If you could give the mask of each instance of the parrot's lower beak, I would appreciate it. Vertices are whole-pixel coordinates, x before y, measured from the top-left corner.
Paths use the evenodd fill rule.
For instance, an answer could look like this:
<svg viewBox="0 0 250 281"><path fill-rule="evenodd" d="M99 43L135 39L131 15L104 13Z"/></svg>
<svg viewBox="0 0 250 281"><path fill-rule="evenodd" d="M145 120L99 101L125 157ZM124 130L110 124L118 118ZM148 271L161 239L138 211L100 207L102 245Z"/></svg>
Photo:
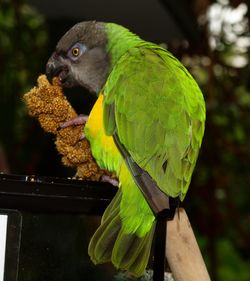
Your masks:
<svg viewBox="0 0 250 281"><path fill-rule="evenodd" d="M49 59L46 65L46 74L47 78L51 84L53 78L57 76L58 76L60 81L63 83L63 78L65 78L65 73L66 75L68 71L66 66L62 63L56 55L54 52L51 57Z"/></svg>

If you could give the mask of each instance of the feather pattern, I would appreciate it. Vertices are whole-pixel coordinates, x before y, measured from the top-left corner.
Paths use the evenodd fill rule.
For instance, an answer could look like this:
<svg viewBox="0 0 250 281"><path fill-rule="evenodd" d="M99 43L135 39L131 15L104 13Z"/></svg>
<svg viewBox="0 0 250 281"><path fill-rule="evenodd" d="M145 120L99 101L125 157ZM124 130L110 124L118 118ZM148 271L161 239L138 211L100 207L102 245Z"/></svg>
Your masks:
<svg viewBox="0 0 250 281"><path fill-rule="evenodd" d="M112 71L104 88L104 125L107 133L115 130L108 129L113 122L109 122L110 116L105 115L107 108L114 107L115 122L117 133L121 142L129 152L134 160L156 181L160 189L168 195L172 197L180 196L182 201L185 197L191 178L192 173L196 162L204 131L205 109L203 97L195 81L179 61L166 51L153 44L148 43L131 49L122 56Z"/></svg>

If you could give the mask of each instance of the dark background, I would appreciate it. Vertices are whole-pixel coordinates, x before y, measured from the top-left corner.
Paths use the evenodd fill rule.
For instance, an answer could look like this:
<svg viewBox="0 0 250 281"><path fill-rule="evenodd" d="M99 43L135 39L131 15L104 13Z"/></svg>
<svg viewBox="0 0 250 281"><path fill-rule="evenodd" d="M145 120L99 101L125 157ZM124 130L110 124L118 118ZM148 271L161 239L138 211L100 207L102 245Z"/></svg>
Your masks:
<svg viewBox="0 0 250 281"><path fill-rule="evenodd" d="M0 2L0 161L0 169L4 172L19 174L30 174L66 177L75 172L62 166L59 156L54 147L52 136L44 133L37 122L29 117L22 100L22 95L35 85L38 75L45 72L45 64L57 41L73 23L84 20L98 20L114 22L124 25L143 38L166 46L181 60L194 76L203 91L207 107L207 120L205 136L198 162L189 191L184 203L207 264L212 280L250 280L250 213L249 209L250 189L250 175L249 171L250 155L250 110L249 17L248 1L232 0L197 0L187 1L183 0L111 1L91 0L73 1L38 1L6 0ZM76 219L74 226L70 224L72 218L49 219L45 216L38 218L39 224L36 230L25 225L26 237L39 231L47 242L49 236L62 250L60 257L65 256L71 247L65 249L61 247L67 237L72 240L82 223L82 219ZM78 112L88 114L95 98L80 88L65 92ZM40 260L32 261L27 258L24 262L28 273L23 275L25 280L44 280L36 276ZM84 280L84 266L79 264L80 268L78 274L70 264L67 271L56 279L59 280L76 280ZM62 241L52 234L54 228L59 229L64 228ZM76 244L85 252L87 244L78 239ZM63 270L64 261L55 256L59 270ZM30 214L27 221L33 225L36 219ZM68 259L78 259L80 254L75 252ZM41 249L38 253L42 260L46 255ZM85 229L95 229L93 225L88 226L85 219ZM29 243L24 243L28 253ZM50 277L43 277L45 281Z"/></svg>

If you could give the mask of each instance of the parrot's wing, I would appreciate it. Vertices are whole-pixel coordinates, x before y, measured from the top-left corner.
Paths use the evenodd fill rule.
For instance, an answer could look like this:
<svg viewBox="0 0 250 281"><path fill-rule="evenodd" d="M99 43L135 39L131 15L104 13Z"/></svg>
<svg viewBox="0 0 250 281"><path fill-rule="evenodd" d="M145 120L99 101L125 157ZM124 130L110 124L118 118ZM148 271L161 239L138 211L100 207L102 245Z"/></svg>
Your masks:
<svg viewBox="0 0 250 281"><path fill-rule="evenodd" d="M191 76L178 60L166 51L160 48L150 48L143 47L131 49L121 58L112 71L104 88L104 127L108 135L117 134L121 142L139 166L146 171L154 179L161 190L170 196L184 198L188 188L193 170L196 162L204 131L205 109L203 97L198 86Z"/></svg>

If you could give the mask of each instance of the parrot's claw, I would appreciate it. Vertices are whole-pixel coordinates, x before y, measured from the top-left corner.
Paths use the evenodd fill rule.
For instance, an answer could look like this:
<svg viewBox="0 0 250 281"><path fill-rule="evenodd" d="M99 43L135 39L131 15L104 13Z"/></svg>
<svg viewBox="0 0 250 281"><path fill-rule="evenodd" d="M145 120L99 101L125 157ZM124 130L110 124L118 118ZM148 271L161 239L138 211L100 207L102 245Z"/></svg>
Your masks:
<svg viewBox="0 0 250 281"><path fill-rule="evenodd" d="M113 178L109 177L111 176L104 175L101 177L101 181L103 182L107 182L113 185L113 186L117 186L118 188L119 184L119 181L117 179Z"/></svg>
<svg viewBox="0 0 250 281"><path fill-rule="evenodd" d="M86 138L84 137L86 137L84 133L81 133L79 141L80 139L80 141L84 139Z"/></svg>
<svg viewBox="0 0 250 281"><path fill-rule="evenodd" d="M78 116L77 117L65 122L60 125L60 128L66 128L72 126L81 125L86 123L88 119L88 116L86 115L82 115L82 114Z"/></svg>

